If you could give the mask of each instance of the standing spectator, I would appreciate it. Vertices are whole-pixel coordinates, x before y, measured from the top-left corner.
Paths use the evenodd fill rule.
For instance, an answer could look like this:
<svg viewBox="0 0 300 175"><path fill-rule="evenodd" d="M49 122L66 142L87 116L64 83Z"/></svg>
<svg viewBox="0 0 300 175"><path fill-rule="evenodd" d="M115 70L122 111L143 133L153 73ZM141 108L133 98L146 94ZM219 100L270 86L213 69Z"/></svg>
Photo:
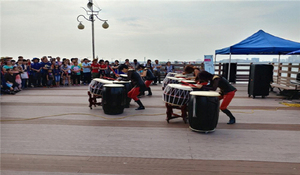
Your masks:
<svg viewBox="0 0 300 175"><path fill-rule="evenodd" d="M40 87L41 85L41 68L42 70L41 66L39 62L39 58L33 58L32 60L33 64L32 62L31 67L30 78L32 83L34 87Z"/></svg>
<svg viewBox="0 0 300 175"><path fill-rule="evenodd" d="M47 78L48 70L51 69L51 63L49 62L47 57L45 56L43 56L41 60L41 63L40 64L42 68L41 72L42 78L42 85L43 87L47 87Z"/></svg>
<svg viewBox="0 0 300 175"><path fill-rule="evenodd" d="M47 80L47 84L48 88L51 87L53 87L53 83L52 85L54 78L54 77L52 69L48 69L48 72L46 76Z"/></svg>
<svg viewBox="0 0 300 175"><path fill-rule="evenodd" d="M80 74L81 68L78 64L78 62L74 62L74 64L75 65L71 66L71 70L73 75L73 85L74 87L77 83L78 87L80 84Z"/></svg>
<svg viewBox="0 0 300 175"><path fill-rule="evenodd" d="M110 77L110 73L112 70L112 69L109 64L109 62L107 59L105 62L106 67L105 71L105 75L108 77Z"/></svg>
<svg viewBox="0 0 300 175"><path fill-rule="evenodd" d="M169 61L168 61L165 67L166 74L164 75L166 75L170 72L174 72L174 66L170 64L172 63Z"/></svg>
<svg viewBox="0 0 300 175"><path fill-rule="evenodd" d="M133 62L132 66L134 70L137 70L137 67L141 64L136 60L138 59L134 59Z"/></svg>
<svg viewBox="0 0 300 175"><path fill-rule="evenodd" d="M86 58L85 57L82 64L83 74L83 84L86 85L86 83L89 84L91 80L91 64L87 61L90 61Z"/></svg>
<svg viewBox="0 0 300 175"><path fill-rule="evenodd" d="M153 85L156 85L157 83L157 79L160 85L161 83L161 78L160 80L161 76L160 71L161 65L158 60L155 60L155 64L153 64L153 71L154 75L156 78L154 81Z"/></svg>
<svg viewBox="0 0 300 175"><path fill-rule="evenodd" d="M115 60L115 62L113 66L112 67L112 68L116 74L120 74L120 72L118 68L119 66L119 61L117 60ZM115 75L114 76L115 78Z"/></svg>
<svg viewBox="0 0 300 175"><path fill-rule="evenodd" d="M2 71L4 74L7 73L7 69L13 69L13 66L10 59L6 59L6 61L4 61L4 66L2 67Z"/></svg>
<svg viewBox="0 0 300 175"><path fill-rule="evenodd" d="M129 61L129 59L125 59L125 63L124 64L128 66L129 69L133 69L133 67Z"/></svg>
<svg viewBox="0 0 300 175"><path fill-rule="evenodd" d="M60 57L56 57L56 62L60 67L62 64L63 63L59 60L62 59Z"/></svg>
<svg viewBox="0 0 300 175"><path fill-rule="evenodd" d="M99 70L100 76L101 79L104 75L105 77L105 71L107 68L106 63L105 65L104 60L101 59L99 62L100 66L100 72Z"/></svg>
<svg viewBox="0 0 300 175"><path fill-rule="evenodd" d="M67 59L64 59L63 63L61 67L62 74L61 74L63 87L64 86L70 85L70 76L69 72L70 68L69 68Z"/></svg>
<svg viewBox="0 0 300 175"><path fill-rule="evenodd" d="M71 64L72 64L69 59L66 59L68 68L68 76L69 74L68 81L68 85L71 86L72 80L73 76L72 78L71 69Z"/></svg>
<svg viewBox="0 0 300 175"><path fill-rule="evenodd" d="M28 64L27 65L27 60L25 59L24 58L21 65L23 72L22 74L21 72L22 85L22 89L27 88L28 86L29 72L30 72L29 69L30 71Z"/></svg>
<svg viewBox="0 0 300 175"><path fill-rule="evenodd" d="M92 79L97 78L101 77L100 76L99 69L100 69L100 65L97 61L99 60L95 59L92 61L91 67L92 71L91 69L92 75Z"/></svg>
<svg viewBox="0 0 300 175"><path fill-rule="evenodd" d="M16 65L16 61L15 60L11 60L11 63L14 68Z"/></svg>
<svg viewBox="0 0 300 175"><path fill-rule="evenodd" d="M18 58L18 62L19 60L22 61L24 60L23 56L19 56Z"/></svg>
<svg viewBox="0 0 300 175"><path fill-rule="evenodd" d="M146 64L144 65L145 67L146 68L152 72L153 72L153 67L150 59L148 59Z"/></svg>
<svg viewBox="0 0 300 175"><path fill-rule="evenodd" d="M53 70L53 73L55 81L56 87L59 87L60 85L61 74L61 70L59 64L55 64L55 66Z"/></svg>

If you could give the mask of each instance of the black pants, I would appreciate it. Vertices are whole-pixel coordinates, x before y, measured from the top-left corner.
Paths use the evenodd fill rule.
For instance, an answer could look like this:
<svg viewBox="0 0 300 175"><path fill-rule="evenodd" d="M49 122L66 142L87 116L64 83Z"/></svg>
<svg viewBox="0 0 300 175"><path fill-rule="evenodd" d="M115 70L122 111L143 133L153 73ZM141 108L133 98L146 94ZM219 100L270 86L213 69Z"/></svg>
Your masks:
<svg viewBox="0 0 300 175"><path fill-rule="evenodd" d="M75 74L74 76L73 74L73 84L75 85L76 84L80 84L80 75Z"/></svg>
<svg viewBox="0 0 300 175"><path fill-rule="evenodd" d="M160 84L161 82L161 76L160 71L154 71L154 75L156 78L154 81L155 85L157 83L157 79Z"/></svg>
<svg viewBox="0 0 300 175"><path fill-rule="evenodd" d="M47 86L48 83L47 78L47 71L46 73L42 73L42 86Z"/></svg>
<svg viewBox="0 0 300 175"><path fill-rule="evenodd" d="M42 85L41 84L41 73L39 72L34 72L32 76L32 83L34 86L35 87Z"/></svg>
<svg viewBox="0 0 300 175"><path fill-rule="evenodd" d="M89 73L83 73L84 79L83 78L83 83L88 83L88 85L91 81L91 72L87 72Z"/></svg>

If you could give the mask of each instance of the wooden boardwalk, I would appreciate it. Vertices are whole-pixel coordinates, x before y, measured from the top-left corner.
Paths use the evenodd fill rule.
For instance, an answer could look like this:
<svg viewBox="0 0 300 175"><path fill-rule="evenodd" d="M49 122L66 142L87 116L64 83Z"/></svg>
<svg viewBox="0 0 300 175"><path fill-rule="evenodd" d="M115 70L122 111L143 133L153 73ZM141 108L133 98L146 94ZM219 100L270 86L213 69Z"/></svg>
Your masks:
<svg viewBox="0 0 300 175"><path fill-rule="evenodd" d="M169 124L165 121L166 111L161 95L161 86L152 86L153 96L140 98L147 109L140 111L133 110L138 106L131 101L131 107L119 115L105 115L101 106L90 109L88 105L87 86L31 89L25 90L15 95L1 95L1 175L95 175L128 174L141 175L145 174L158 175L188 175L199 174L212 175L216 174L233 175L273 174L278 175L300 175L300 108L286 106L279 103L285 100L272 93L264 99L259 98L253 99L248 97L246 85L236 85L238 90L236 96L229 107L237 119L237 123L233 125L227 125L228 117L220 113L219 123L215 132L208 134L193 133L181 119L171 120Z"/></svg>

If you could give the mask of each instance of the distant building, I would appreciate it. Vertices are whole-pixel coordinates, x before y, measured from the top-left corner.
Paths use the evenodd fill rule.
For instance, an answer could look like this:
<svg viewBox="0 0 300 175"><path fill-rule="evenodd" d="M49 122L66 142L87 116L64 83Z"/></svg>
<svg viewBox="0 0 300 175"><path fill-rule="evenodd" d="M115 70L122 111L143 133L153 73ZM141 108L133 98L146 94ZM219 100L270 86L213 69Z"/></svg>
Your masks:
<svg viewBox="0 0 300 175"><path fill-rule="evenodd" d="M258 58L251 58L251 61L254 62L259 62L260 59Z"/></svg>
<svg viewBox="0 0 300 175"><path fill-rule="evenodd" d="M272 62L276 63L277 61L278 63L278 59L277 58L273 58Z"/></svg>

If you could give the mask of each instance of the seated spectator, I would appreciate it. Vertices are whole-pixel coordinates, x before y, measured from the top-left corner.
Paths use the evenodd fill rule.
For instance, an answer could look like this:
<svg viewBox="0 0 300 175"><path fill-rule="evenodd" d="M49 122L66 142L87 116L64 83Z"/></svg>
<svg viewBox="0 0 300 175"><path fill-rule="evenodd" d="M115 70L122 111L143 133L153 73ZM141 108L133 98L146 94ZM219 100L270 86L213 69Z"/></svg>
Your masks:
<svg viewBox="0 0 300 175"><path fill-rule="evenodd" d="M6 69L7 71L7 73L5 73L4 78L6 85L10 90L10 91L14 91L17 92L21 90L18 88L19 84L17 82L16 84L15 77L16 79L16 74L14 74L12 69Z"/></svg>

